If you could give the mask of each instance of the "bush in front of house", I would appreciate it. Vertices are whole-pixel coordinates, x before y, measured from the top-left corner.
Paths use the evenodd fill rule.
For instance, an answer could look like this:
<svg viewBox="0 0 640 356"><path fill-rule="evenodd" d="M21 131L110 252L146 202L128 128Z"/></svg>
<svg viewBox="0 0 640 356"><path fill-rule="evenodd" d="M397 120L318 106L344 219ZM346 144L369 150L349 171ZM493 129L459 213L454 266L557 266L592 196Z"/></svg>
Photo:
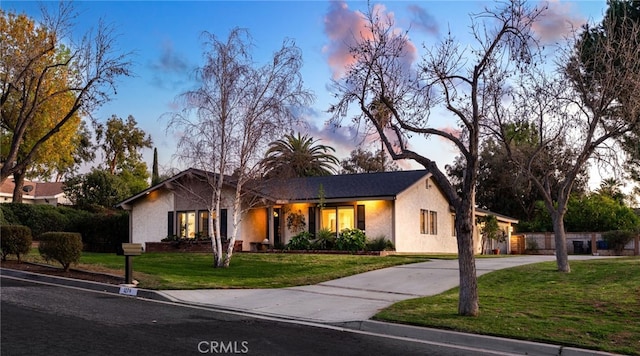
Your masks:
<svg viewBox="0 0 640 356"><path fill-rule="evenodd" d="M32 236L31 231L28 227L19 225L2 225L0 228L0 248L2 256L2 260L6 262L6 257L11 254L16 255L19 263L21 260L21 255L27 254L30 250L32 242Z"/></svg>
<svg viewBox="0 0 640 356"><path fill-rule="evenodd" d="M349 251L353 252L358 251L364 250L366 246L366 236L363 230L356 229L343 229L340 233L336 240L336 247L338 250Z"/></svg>
<svg viewBox="0 0 640 356"><path fill-rule="evenodd" d="M315 239L312 240L311 244L311 248L319 250L330 250L334 248L336 239L336 234L328 229L324 228L319 230L316 234Z"/></svg>
<svg viewBox="0 0 640 356"><path fill-rule="evenodd" d="M79 233L63 232L45 232L40 237L39 252L46 261L56 261L61 264L64 270L68 271L71 264L77 264L80 258L83 246L82 242L82 238Z"/></svg>
<svg viewBox="0 0 640 356"><path fill-rule="evenodd" d="M370 240L367 240L366 245L366 249L369 251L395 251L395 247L393 243L388 239L384 236L379 236L375 238Z"/></svg>
<svg viewBox="0 0 640 356"><path fill-rule="evenodd" d="M624 249L625 245L626 245L635 237L636 233L632 231L628 230L616 230L612 231L609 231L602 234L603 241L606 241L609 247L615 250L616 254L620 255Z"/></svg>
<svg viewBox="0 0 640 356"><path fill-rule="evenodd" d="M306 231L303 231L292 237L287 244L286 247L287 250L308 250L311 246L311 242L312 234Z"/></svg>

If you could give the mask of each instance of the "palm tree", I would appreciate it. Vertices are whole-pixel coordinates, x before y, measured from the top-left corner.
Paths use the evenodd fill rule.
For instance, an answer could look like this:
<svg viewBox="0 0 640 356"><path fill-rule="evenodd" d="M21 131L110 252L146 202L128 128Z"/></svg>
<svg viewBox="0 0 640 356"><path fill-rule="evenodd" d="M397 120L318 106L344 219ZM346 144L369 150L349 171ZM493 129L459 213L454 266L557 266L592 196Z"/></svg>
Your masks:
<svg viewBox="0 0 640 356"><path fill-rule="evenodd" d="M619 180L615 178L608 178L601 181L600 187L597 191L599 194L610 197L619 202L623 203L626 197L622 191L623 183Z"/></svg>
<svg viewBox="0 0 640 356"><path fill-rule="evenodd" d="M329 146L317 144L317 141L305 134L303 136L298 132L296 136L292 134L285 135L285 137L270 144L265 157L261 162L265 177L272 178L276 177L285 178L315 176L331 175L335 173L339 160L329 152L335 152L335 149Z"/></svg>

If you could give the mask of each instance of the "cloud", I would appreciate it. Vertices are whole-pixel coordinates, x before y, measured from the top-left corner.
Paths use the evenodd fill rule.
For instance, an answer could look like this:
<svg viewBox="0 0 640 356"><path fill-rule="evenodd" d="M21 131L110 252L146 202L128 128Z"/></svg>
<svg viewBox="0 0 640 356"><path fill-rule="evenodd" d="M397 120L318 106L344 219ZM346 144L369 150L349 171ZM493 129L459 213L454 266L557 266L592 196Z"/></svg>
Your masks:
<svg viewBox="0 0 640 356"><path fill-rule="evenodd" d="M356 62L356 57L349 51L362 39L368 40L374 38L367 24L366 16L361 12L356 10L350 10L344 1L332 1L324 19L324 30L329 40L329 44L324 46L323 51L327 56L327 61L333 72L333 78L336 79L342 76L345 72L346 68ZM417 49L413 43L408 41L403 58L408 67L414 62L417 56ZM381 21L391 20L393 23L395 16L393 12L387 12L386 8L382 5L374 5L373 12L379 15ZM396 33L400 30L396 28Z"/></svg>
<svg viewBox="0 0 640 356"><path fill-rule="evenodd" d="M153 71L152 84L158 87L174 89L188 82L191 76L194 67L189 64L185 58L174 49L173 42L169 41L165 41L162 45L160 56L153 62L149 64L149 68Z"/></svg>
<svg viewBox="0 0 640 356"><path fill-rule="evenodd" d="M442 127L437 130L439 130L443 132L451 135L457 138L460 138L462 134L462 132L459 128L455 128L449 125L449 126ZM442 139L448 141L448 140L442 137L439 137Z"/></svg>
<svg viewBox="0 0 640 356"><path fill-rule="evenodd" d="M561 39L570 34L573 30L581 27L587 20L582 16L578 14L576 9L574 9L574 4L565 2L561 2L557 0L552 0L546 3L547 8L532 26L532 30L538 35L543 42L552 42Z"/></svg>
<svg viewBox="0 0 640 356"><path fill-rule="evenodd" d="M437 24L435 18L431 15L424 9L417 5L411 5L407 7L409 11L412 15L411 24L411 28L417 30L422 31L428 34L437 35L439 34L439 29Z"/></svg>

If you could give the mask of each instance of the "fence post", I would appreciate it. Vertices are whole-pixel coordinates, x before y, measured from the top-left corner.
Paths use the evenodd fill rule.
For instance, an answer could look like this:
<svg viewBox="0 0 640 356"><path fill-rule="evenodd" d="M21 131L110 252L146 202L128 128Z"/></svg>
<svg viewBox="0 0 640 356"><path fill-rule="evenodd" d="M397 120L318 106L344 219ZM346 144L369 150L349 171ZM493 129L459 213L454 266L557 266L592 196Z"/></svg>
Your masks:
<svg viewBox="0 0 640 356"><path fill-rule="evenodd" d="M634 243L634 255L640 255L640 234L638 234L635 236Z"/></svg>
<svg viewBox="0 0 640 356"><path fill-rule="evenodd" d="M591 235L591 249L592 255L594 255L598 252L597 247L596 235L597 234L593 233Z"/></svg>

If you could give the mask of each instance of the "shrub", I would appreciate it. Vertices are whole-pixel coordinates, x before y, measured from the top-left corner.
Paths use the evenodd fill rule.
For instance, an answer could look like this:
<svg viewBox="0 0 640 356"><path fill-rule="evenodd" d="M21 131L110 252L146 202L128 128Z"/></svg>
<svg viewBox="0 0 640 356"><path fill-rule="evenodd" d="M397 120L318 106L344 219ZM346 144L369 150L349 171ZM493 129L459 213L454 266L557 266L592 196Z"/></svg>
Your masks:
<svg viewBox="0 0 640 356"><path fill-rule="evenodd" d="M31 230L27 226L13 225L2 225L0 228L0 248L2 252L2 260L5 261L8 254L15 254L19 262L21 261L21 255L26 254L30 251L32 240Z"/></svg>
<svg viewBox="0 0 640 356"><path fill-rule="evenodd" d="M312 242L312 248L322 250L329 250L334 248L336 239L336 234L329 229L323 228L318 231L315 238Z"/></svg>
<svg viewBox="0 0 640 356"><path fill-rule="evenodd" d="M609 231L602 234L603 240L606 241L609 247L615 250L616 254L620 255L624 249L625 245L627 244L634 238L635 234L633 231L625 230L616 230L612 231Z"/></svg>
<svg viewBox="0 0 640 356"><path fill-rule="evenodd" d="M65 271L68 271L71 264L77 264L80 258L82 250L82 238L79 233L61 232L47 232L40 236L39 252L44 259L48 261L54 260L60 263Z"/></svg>
<svg viewBox="0 0 640 356"><path fill-rule="evenodd" d="M539 249L539 247L537 241L533 239L530 239L526 240L526 246L525 251L529 253L537 253Z"/></svg>
<svg viewBox="0 0 640 356"><path fill-rule="evenodd" d="M109 252L107 253L121 252L121 243L129 241L129 220L127 212L113 212L109 211L89 215L78 224L77 228L71 231L78 232L82 235L84 244L87 251L96 252Z"/></svg>
<svg viewBox="0 0 640 356"><path fill-rule="evenodd" d="M379 236L371 240L368 240L366 246L367 250L372 251L394 251L395 249L393 243L384 236Z"/></svg>
<svg viewBox="0 0 640 356"><path fill-rule="evenodd" d="M312 234L306 231L304 231L292 237L285 247L289 250L308 250L311 246L311 240Z"/></svg>
<svg viewBox="0 0 640 356"><path fill-rule="evenodd" d="M366 243L366 238L365 234L362 230L356 229L343 229L340 234L336 240L336 247L338 250L349 251L356 252L354 251L364 250Z"/></svg>

